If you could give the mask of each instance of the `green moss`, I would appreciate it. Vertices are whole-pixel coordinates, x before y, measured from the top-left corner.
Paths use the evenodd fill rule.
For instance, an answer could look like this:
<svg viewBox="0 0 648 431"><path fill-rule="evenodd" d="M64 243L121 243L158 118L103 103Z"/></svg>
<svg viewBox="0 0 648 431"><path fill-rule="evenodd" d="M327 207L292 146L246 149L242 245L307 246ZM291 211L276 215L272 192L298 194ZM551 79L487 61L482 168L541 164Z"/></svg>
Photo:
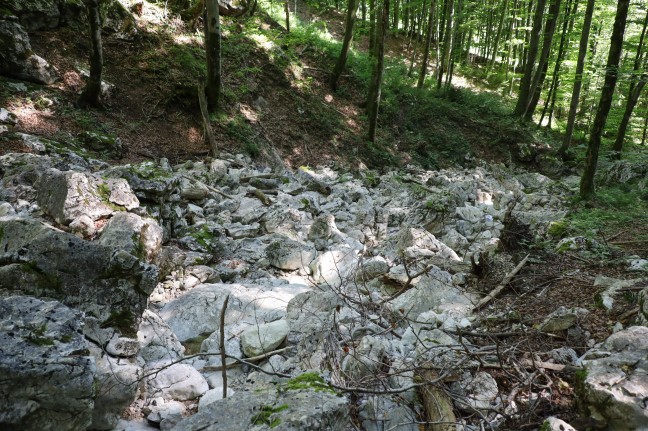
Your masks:
<svg viewBox="0 0 648 431"><path fill-rule="evenodd" d="M570 224L566 221L562 220L560 221L555 221L550 223L547 232L551 237L558 238L563 238L566 234Z"/></svg>
<svg viewBox="0 0 648 431"><path fill-rule="evenodd" d="M337 394L337 393L317 372L307 372L289 380L281 387L286 390L296 390L311 389L318 392L322 391Z"/></svg>
<svg viewBox="0 0 648 431"><path fill-rule="evenodd" d="M128 336L135 336L136 332L134 329L135 324L135 320L133 314L129 309L124 308L118 311L116 310L112 310L109 317L99 326L102 328L106 328L111 327L119 330L123 335Z"/></svg>
<svg viewBox="0 0 648 431"><path fill-rule="evenodd" d="M45 336L45 333L48 325L44 324L39 327L33 329L27 337L27 341L35 345L43 346L54 345L54 340L50 338Z"/></svg>
<svg viewBox="0 0 648 431"><path fill-rule="evenodd" d="M130 166L129 170L133 173L142 178L151 180L156 179L167 179L172 177L172 173L169 172L161 168L153 162L148 161L139 164Z"/></svg>
<svg viewBox="0 0 648 431"><path fill-rule="evenodd" d="M110 199L112 192L109 186L105 183L102 183L97 186L97 191L99 196L103 203L114 211L124 211L127 209L124 207L116 204L110 201Z"/></svg>
<svg viewBox="0 0 648 431"><path fill-rule="evenodd" d="M133 241L134 247L134 254L138 259L143 260L146 258L146 251L143 243L137 233L133 233L131 236L131 240Z"/></svg>
<svg viewBox="0 0 648 431"><path fill-rule="evenodd" d="M28 273L34 274L36 277L37 288L44 290L48 290L50 289L60 293L62 289L62 284L59 278L56 274L51 273L47 273L40 268L36 262L30 261L30 262L21 263L20 267L23 272Z"/></svg>
<svg viewBox="0 0 648 431"><path fill-rule="evenodd" d="M551 426L548 420L545 420L539 430L540 431L549 431L551 430Z"/></svg>
<svg viewBox="0 0 648 431"><path fill-rule="evenodd" d="M286 404L277 406L271 406L261 405L261 411L252 417L251 422L254 425L267 425L271 428L276 428L281 422L281 418L272 415L288 409L290 407Z"/></svg>

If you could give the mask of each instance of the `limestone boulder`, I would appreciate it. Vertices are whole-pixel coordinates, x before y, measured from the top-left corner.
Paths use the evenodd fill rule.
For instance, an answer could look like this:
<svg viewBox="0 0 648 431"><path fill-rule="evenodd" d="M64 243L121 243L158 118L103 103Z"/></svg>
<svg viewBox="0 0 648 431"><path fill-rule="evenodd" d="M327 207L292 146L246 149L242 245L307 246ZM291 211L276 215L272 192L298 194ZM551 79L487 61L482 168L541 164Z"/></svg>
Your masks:
<svg viewBox="0 0 648 431"><path fill-rule="evenodd" d="M581 380L577 385L577 398L585 413L605 428L621 431L648 429L648 411L645 404L648 394L648 328L643 326L634 326L613 334L605 342L586 353L580 360L585 369L580 375Z"/></svg>
<svg viewBox="0 0 648 431"><path fill-rule="evenodd" d="M0 20L0 46L2 46L2 55L0 55L0 74L19 79L34 82L40 84L52 84L58 80L58 75L56 69L52 66L43 58L33 53L28 35L18 22L6 19Z"/></svg>
<svg viewBox="0 0 648 431"><path fill-rule="evenodd" d="M266 250L267 256L271 265L277 268L285 270L295 270L308 267L315 257L317 252L315 248L305 243L288 238L279 238L268 246Z"/></svg>
<svg viewBox="0 0 648 431"><path fill-rule="evenodd" d="M157 267L143 263L127 252L116 248L82 240L75 236L47 226L33 219L13 216L0 217L0 247L8 257L0 266L0 288L13 293L58 299L68 306L76 308L98 319L103 326L118 328L123 332L134 334L137 329L137 321L146 307L148 297L157 284Z"/></svg>
<svg viewBox="0 0 648 431"><path fill-rule="evenodd" d="M20 296L0 297L0 373L2 380L0 387L0 429L41 430L80 430L89 428L92 422L95 403L95 359L90 354L81 330L82 314L56 301L43 301L32 297Z"/></svg>
<svg viewBox="0 0 648 431"><path fill-rule="evenodd" d="M349 423L349 411L347 399L327 390L302 389L281 391L271 390L260 390L238 391L231 397L208 404L196 414L179 422L172 431L196 431L201 430L216 431L237 430L260 431L272 430L279 431L345 431Z"/></svg>
<svg viewBox="0 0 648 431"><path fill-rule="evenodd" d="M248 357L254 357L272 351L283 343L289 331L289 327L286 320L278 320L270 323L252 326L244 331L241 335L241 344L244 354Z"/></svg>
<svg viewBox="0 0 648 431"><path fill-rule="evenodd" d="M98 242L103 245L116 247L126 251L134 256L151 263L159 254L161 249L163 236L163 231L159 224L154 220L149 218L144 218L132 213L127 213L121 212L114 215L109 221L104 229Z"/></svg>
<svg viewBox="0 0 648 431"><path fill-rule="evenodd" d="M186 364L178 363L162 369L151 376L147 379L147 393L149 397L162 397L173 400L182 401L197 399L208 391L209 387L207 382L203 376L193 367Z"/></svg>

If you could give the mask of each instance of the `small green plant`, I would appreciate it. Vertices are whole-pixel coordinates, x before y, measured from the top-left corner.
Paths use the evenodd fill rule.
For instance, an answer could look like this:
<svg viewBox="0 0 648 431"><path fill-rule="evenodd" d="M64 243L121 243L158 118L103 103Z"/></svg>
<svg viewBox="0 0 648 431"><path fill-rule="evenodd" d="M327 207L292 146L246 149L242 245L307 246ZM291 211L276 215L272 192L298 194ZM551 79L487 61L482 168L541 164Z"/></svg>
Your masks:
<svg viewBox="0 0 648 431"><path fill-rule="evenodd" d="M277 416L274 416L275 414L288 409L290 407L285 404L277 406L272 406L262 405L260 412L252 416L251 421L252 425L267 425L271 428L275 428L281 423L281 419Z"/></svg>
<svg viewBox="0 0 648 431"><path fill-rule="evenodd" d="M47 328L47 324L42 324L41 326L33 328L29 335L26 337L27 341L35 345L43 346L54 345L54 341L50 338L45 336Z"/></svg>
<svg viewBox="0 0 648 431"><path fill-rule="evenodd" d="M317 372L307 372L291 379L282 386L282 389L287 390L295 390L312 389L319 392L320 391L328 392L336 394L336 392Z"/></svg>

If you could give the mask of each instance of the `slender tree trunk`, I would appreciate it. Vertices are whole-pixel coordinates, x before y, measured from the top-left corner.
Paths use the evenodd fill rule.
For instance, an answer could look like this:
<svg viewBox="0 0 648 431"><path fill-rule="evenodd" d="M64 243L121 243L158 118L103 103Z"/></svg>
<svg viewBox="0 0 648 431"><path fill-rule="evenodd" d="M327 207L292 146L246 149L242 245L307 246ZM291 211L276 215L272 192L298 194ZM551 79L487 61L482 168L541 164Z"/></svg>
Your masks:
<svg viewBox="0 0 648 431"><path fill-rule="evenodd" d="M208 108L210 112L214 112L218 109L221 89L221 40L220 21L218 0L206 0L205 4L206 8L205 12L206 18L205 23L205 32L207 67L207 94Z"/></svg>
<svg viewBox="0 0 648 431"><path fill-rule="evenodd" d="M381 89L384 64L384 45L385 39L389 26L389 0L383 0L383 4L378 11L378 32L376 40L376 47L374 55L374 68L371 83L369 90L368 107L369 131L368 137L371 142L375 142L375 137L376 133L379 107L381 96Z"/></svg>
<svg viewBox="0 0 648 431"><path fill-rule="evenodd" d="M454 0L446 0L445 22L446 26L444 32L442 60L439 63L439 68L437 76L437 89L441 88L443 81L443 76L448 68L451 50L452 36L452 28L454 16Z"/></svg>
<svg viewBox="0 0 648 431"><path fill-rule="evenodd" d="M646 144L648 135L648 103L646 103L646 107L644 117L643 131L642 135L641 146L643 146Z"/></svg>
<svg viewBox="0 0 648 431"><path fill-rule="evenodd" d="M332 91L336 91L338 81L345 67L348 56L349 49L353 40L353 31L358 4L358 0L348 0L347 7L347 12L345 22L345 32L343 42L342 49L330 78L330 84Z"/></svg>
<svg viewBox="0 0 648 431"><path fill-rule="evenodd" d="M549 7L548 15L545 26L545 33L542 50L540 56L538 69L534 77L530 90L530 99L526 108L524 116L526 120L531 120L539 101L546 76L548 68L548 62L558 17L560 12L561 0L554 0Z"/></svg>
<svg viewBox="0 0 648 431"><path fill-rule="evenodd" d="M419 77L418 76L417 88L422 88L424 84L425 79L428 66L429 58L430 47L432 38L433 24L434 13L435 7L435 0L431 0L429 8L429 16L425 44Z"/></svg>
<svg viewBox="0 0 648 431"><path fill-rule="evenodd" d="M544 12L546 0L538 0L529 42L529 46L525 60L524 73L521 80L519 91L517 104L514 110L514 115L521 116L525 113L531 96L531 87L535 62L537 55L542 27L542 19Z"/></svg>
<svg viewBox="0 0 648 431"><path fill-rule="evenodd" d="M581 87L582 87L584 67L592 19L594 8L595 0L588 0L586 8L582 32L580 41L578 57L574 83L565 135L561 146L559 150L559 154L563 158L565 158L571 143L580 96Z"/></svg>
<svg viewBox="0 0 648 431"><path fill-rule="evenodd" d="M103 64L103 60L100 17L98 0L86 0L86 6L88 10L88 14L91 46L90 65L90 75L87 81L86 86L81 94L78 102L80 106L89 106L96 107L100 106L101 87Z"/></svg>
<svg viewBox="0 0 648 431"><path fill-rule="evenodd" d="M289 0L285 0L284 6L285 18L286 30L289 34L290 32L290 17L289 4Z"/></svg>
<svg viewBox="0 0 648 431"><path fill-rule="evenodd" d="M648 27L648 10L643 25L642 30L636 53L633 70L633 75L631 79L627 101L623 116L617 134L613 147L613 158L620 159L627 128L631 117L642 90L645 85L648 78L648 74L644 72L639 78L638 83L636 76L640 70L642 62L644 63L644 67L648 66L648 62L644 62L642 56L647 27Z"/></svg>
<svg viewBox="0 0 648 431"><path fill-rule="evenodd" d="M455 15L453 27L454 27L448 63L448 70L446 76L446 81L445 83L446 87L450 87L454 73L455 59L457 55L457 52L460 48L460 31L462 24L463 4L463 0L457 0L455 11Z"/></svg>
<svg viewBox="0 0 648 431"><path fill-rule="evenodd" d="M597 165L602 133L605 126L608 114L612 103L613 95L616 85L620 59L621 57L624 33L626 24L630 0L618 0L616 14L611 39L610 49L606 66L605 81L601 94L599 104L589 140L585 163L585 167L580 185L580 194L582 198L587 199L591 198L594 194L595 190L594 185L594 178Z"/></svg>
<svg viewBox="0 0 648 431"><path fill-rule="evenodd" d="M400 0L395 0L394 2L393 11L393 15L392 26L395 32L399 31L398 30L399 22L399 16Z"/></svg>
<svg viewBox="0 0 648 431"><path fill-rule="evenodd" d="M375 51L376 33L376 0L369 0L369 53L372 57Z"/></svg>
<svg viewBox="0 0 648 431"><path fill-rule="evenodd" d="M503 0L503 5L500 17L498 23L497 32L495 36L493 51L493 54L489 63L487 74L491 71L495 64L496 60L503 29L505 19L507 15L508 9L509 0Z"/></svg>

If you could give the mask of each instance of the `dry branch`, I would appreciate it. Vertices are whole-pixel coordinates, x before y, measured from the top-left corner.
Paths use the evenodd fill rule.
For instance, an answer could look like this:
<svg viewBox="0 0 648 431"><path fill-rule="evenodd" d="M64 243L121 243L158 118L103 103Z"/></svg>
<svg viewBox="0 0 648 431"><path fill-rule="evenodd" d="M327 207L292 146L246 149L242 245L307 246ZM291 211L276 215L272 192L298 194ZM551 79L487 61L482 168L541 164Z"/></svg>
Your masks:
<svg viewBox="0 0 648 431"><path fill-rule="evenodd" d="M507 285L526 263L530 255L527 255L516 267L503 278L502 282L493 289L487 296L483 298L473 308L473 312L478 310L487 304L502 292Z"/></svg>
<svg viewBox="0 0 648 431"><path fill-rule="evenodd" d="M204 129L206 137L211 149L213 157L217 157L219 152L213 133L210 122L204 90L204 87L201 83L198 87L198 96L202 119Z"/></svg>

